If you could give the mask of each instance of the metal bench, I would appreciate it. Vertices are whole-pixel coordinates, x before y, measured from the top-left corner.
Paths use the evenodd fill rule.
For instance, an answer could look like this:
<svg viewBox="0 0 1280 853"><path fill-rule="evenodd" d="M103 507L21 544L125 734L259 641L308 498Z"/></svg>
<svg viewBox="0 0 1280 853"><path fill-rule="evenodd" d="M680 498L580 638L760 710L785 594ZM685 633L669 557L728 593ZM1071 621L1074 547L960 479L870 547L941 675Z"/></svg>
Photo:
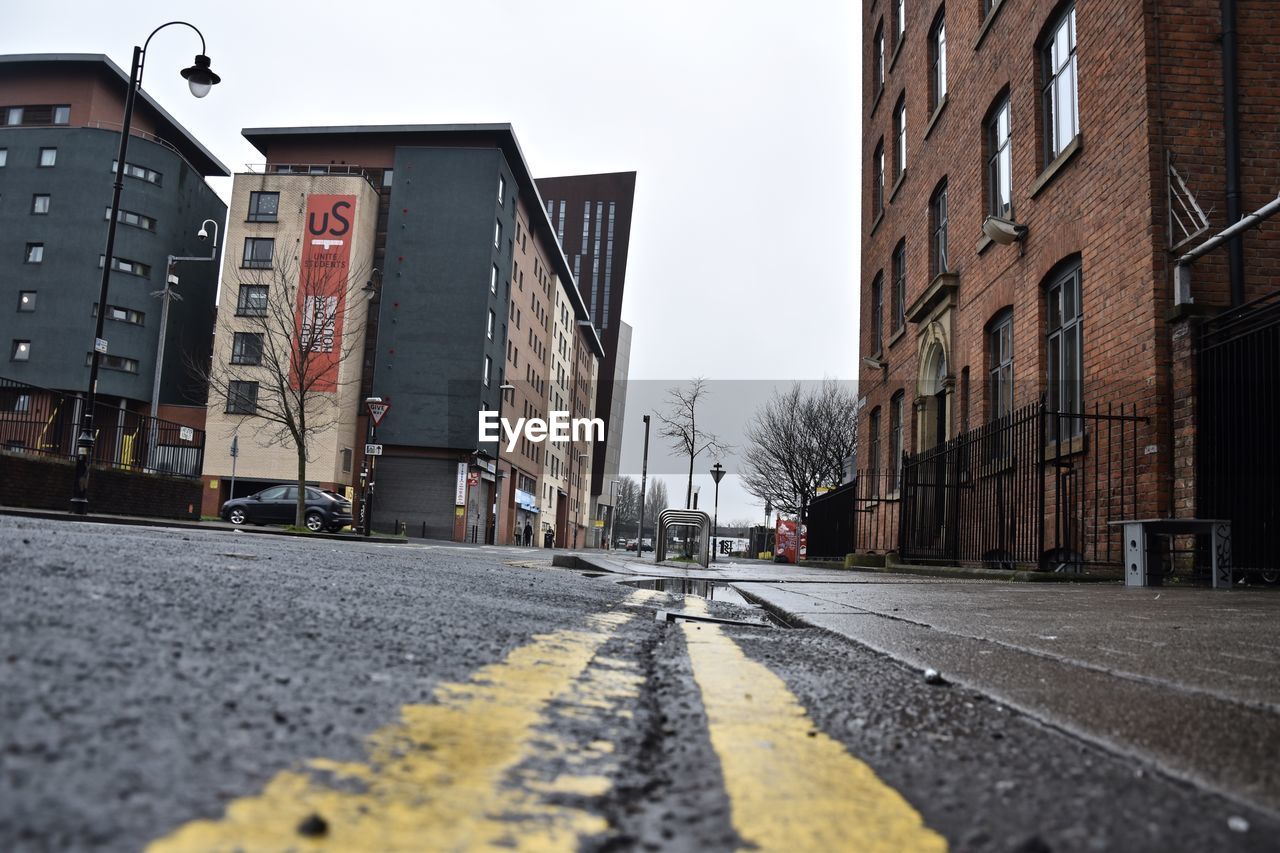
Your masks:
<svg viewBox="0 0 1280 853"><path fill-rule="evenodd" d="M1211 585L1213 589L1232 589L1231 542L1231 521L1226 519L1152 518L1135 520L1110 522L1110 525L1123 527L1125 562L1125 585L1139 587L1150 586L1154 576L1148 569L1148 539L1153 536L1206 535L1211 536L1211 556L1212 562Z"/></svg>

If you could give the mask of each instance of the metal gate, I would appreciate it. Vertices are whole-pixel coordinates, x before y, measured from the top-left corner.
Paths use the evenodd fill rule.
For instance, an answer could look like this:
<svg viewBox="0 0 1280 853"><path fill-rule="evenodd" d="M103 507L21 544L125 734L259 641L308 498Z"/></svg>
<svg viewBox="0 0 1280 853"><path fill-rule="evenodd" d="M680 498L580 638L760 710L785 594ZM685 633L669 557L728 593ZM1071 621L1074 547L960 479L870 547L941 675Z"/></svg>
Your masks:
<svg viewBox="0 0 1280 853"><path fill-rule="evenodd" d="M1280 420L1280 290L1203 323L1198 355L1197 434L1196 459L1197 515L1204 518L1224 518L1232 520L1232 561L1237 570L1280 571L1280 443L1277 439L1277 424Z"/></svg>

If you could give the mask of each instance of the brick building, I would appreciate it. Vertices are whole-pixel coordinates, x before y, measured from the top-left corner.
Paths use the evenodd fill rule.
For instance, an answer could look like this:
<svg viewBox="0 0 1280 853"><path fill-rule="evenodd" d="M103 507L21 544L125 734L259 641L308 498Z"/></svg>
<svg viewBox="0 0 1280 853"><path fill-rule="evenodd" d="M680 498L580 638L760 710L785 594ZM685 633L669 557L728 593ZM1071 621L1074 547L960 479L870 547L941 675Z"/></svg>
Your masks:
<svg viewBox="0 0 1280 853"><path fill-rule="evenodd" d="M860 383L863 406L858 428L866 501L880 538L857 542L858 550L896 550L904 540L897 522L940 530L919 555L1005 562L1028 562L1026 549L1013 556L1009 543L1046 518L1051 531L1022 540L1042 549L1029 560L1079 564L1117 561L1116 544L1105 522L1119 517L1196 514L1193 328L1197 317L1265 295L1280 286L1274 259L1280 248L1274 227L1246 235L1238 289L1232 298L1225 250L1197 261L1190 303L1175 305L1172 269L1175 258L1234 221L1234 212L1258 209L1280 192L1280 103L1271 92L1280 70L1280 24L1267 0L1237 0L1237 56L1225 59L1219 0L1092 0L1088 2L863 0L864 64ZM1234 64L1239 76L1239 195L1229 204L1227 139L1224 129L1224 69ZM983 481L1011 469L1021 426L1033 431L1035 464L1052 456L1048 484ZM1007 516L1024 491L1039 517L1018 533L1013 522L995 522L989 534L968 532L981 518ZM1061 418L1054 413L1088 413L1096 418ZM955 506L974 498L969 518ZM902 453L915 454L906 471L899 466Z"/></svg>

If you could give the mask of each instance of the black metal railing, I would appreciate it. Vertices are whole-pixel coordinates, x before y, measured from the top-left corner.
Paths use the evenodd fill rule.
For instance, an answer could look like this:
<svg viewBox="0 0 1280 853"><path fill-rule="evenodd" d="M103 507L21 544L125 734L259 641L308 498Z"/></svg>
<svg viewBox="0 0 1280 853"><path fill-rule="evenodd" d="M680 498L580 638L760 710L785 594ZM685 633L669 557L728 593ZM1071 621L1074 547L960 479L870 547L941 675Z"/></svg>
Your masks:
<svg viewBox="0 0 1280 853"><path fill-rule="evenodd" d="M1201 328L1197 364L1196 441L1196 516L1203 518L1224 518L1232 521L1232 562L1239 571L1280 572L1280 500L1276 493L1280 477L1280 444L1276 438L1276 425L1280 415L1280 290L1206 321Z"/></svg>
<svg viewBox="0 0 1280 853"><path fill-rule="evenodd" d="M92 464L146 472L196 478L201 476L205 438L204 431L99 402L95 407L94 422L97 434ZM76 458L76 443L81 397L0 377L0 449L8 452L71 459Z"/></svg>
<svg viewBox="0 0 1280 853"><path fill-rule="evenodd" d="M903 457L898 524L898 549L903 559L932 560L1009 568L1017 566L1080 571L1091 565L1119 564L1124 558L1120 532L1109 522L1136 517L1139 510L1139 477L1148 421L1126 406L1095 406L1091 413L1054 413L1042 402L1018 410L920 453Z"/></svg>

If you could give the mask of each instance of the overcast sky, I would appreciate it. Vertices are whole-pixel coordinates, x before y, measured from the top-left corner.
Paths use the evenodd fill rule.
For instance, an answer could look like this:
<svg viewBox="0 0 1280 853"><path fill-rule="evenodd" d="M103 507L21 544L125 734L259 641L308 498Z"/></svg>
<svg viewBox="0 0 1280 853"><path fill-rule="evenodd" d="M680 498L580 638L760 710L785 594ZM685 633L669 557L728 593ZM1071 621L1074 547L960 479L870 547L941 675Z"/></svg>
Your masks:
<svg viewBox="0 0 1280 853"><path fill-rule="evenodd" d="M535 176L633 170L638 173L623 319L635 326L630 377L670 385L700 374L714 380L856 379L859 185L860 4L851 0L682 0L490 0L340 3L312 2L71 2L10 4L0 36L0 53L103 52L128 72L132 47L162 22L185 18L203 31L212 65L224 80L203 102L191 98L176 71L189 64L199 45L194 32L175 26L158 35L149 48L143 86L235 173L261 158L239 135L244 127L461 122L511 122ZM760 509L730 476L721 484L721 520L760 516ZM629 406L624 470L640 449L630 447L642 410ZM767 397L769 382L736 385L741 393ZM653 458L666 448L654 441L651 469L675 465ZM673 500L685 490L675 477L669 483ZM215 185L228 196L230 180Z"/></svg>

